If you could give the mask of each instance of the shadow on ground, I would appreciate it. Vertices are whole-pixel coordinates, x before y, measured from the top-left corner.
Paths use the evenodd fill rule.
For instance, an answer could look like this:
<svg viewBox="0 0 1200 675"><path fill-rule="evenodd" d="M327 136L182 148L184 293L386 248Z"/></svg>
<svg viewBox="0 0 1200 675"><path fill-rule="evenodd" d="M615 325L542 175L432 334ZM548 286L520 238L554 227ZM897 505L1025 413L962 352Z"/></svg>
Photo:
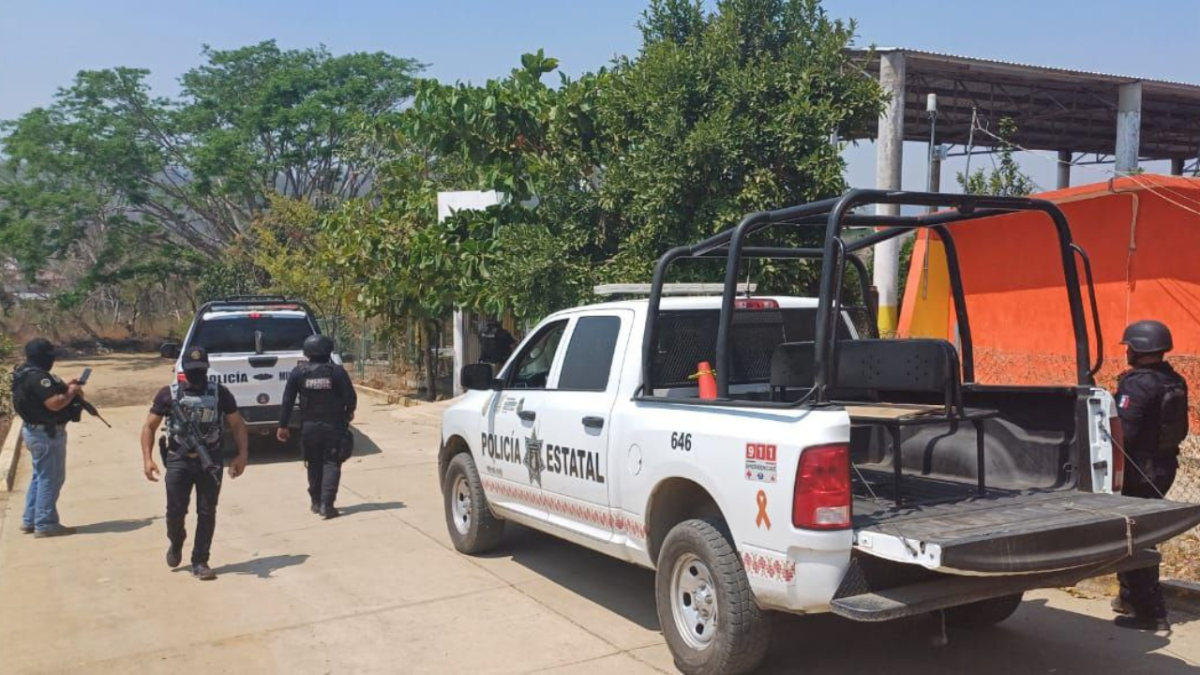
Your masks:
<svg viewBox="0 0 1200 675"><path fill-rule="evenodd" d="M76 526L76 534L84 534L127 533L143 529L162 517L151 517L149 518L113 520Z"/></svg>
<svg viewBox="0 0 1200 675"><path fill-rule="evenodd" d="M394 501L390 502L361 503L338 508L339 515L343 517L350 515L381 511L397 510L406 508L408 506L403 502Z"/></svg>
<svg viewBox="0 0 1200 675"><path fill-rule="evenodd" d="M795 673L801 663L805 673L897 673L938 672L982 675L1021 672L1080 673L1080 663L1106 661L1148 672L1168 675L1198 672L1195 666L1171 655L1154 652L1170 645L1169 636L1116 629L1106 615L1102 618L1049 607L1044 599L1027 600L1010 620L992 628L974 631L950 629L948 646L934 647L933 640L941 628L934 614L876 624L856 623L830 614L801 616L780 613L772 616L773 644L760 673ZM654 595L654 572L603 555L510 523L506 530L504 547L491 556L505 557L644 628L659 631ZM1175 614L1172 619L1178 627L1197 619Z"/></svg>
<svg viewBox="0 0 1200 675"><path fill-rule="evenodd" d="M309 558L309 554L287 554L261 557L237 563L228 564L213 568L218 575L231 574L252 575L263 579L270 578L273 572L286 568L304 564ZM172 571L190 573L190 567L186 564Z"/></svg>

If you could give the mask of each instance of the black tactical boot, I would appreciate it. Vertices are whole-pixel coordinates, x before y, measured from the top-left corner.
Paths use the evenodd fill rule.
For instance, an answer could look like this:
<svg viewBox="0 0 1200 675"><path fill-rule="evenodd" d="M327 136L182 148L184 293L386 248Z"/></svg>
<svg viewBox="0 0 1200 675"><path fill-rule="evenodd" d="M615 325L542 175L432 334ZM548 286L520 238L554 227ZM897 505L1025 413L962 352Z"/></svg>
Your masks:
<svg viewBox="0 0 1200 675"><path fill-rule="evenodd" d="M340 514L338 510L332 505L321 505L320 510L322 518L327 520L338 517Z"/></svg>
<svg viewBox="0 0 1200 675"><path fill-rule="evenodd" d="M321 514L321 504L317 501L313 501L311 504L311 512L314 514Z"/></svg>
<svg viewBox="0 0 1200 675"><path fill-rule="evenodd" d="M173 543L170 545L166 554L166 561L169 567L173 568L177 567L181 564L182 556L182 542L178 544Z"/></svg>
<svg viewBox="0 0 1200 675"><path fill-rule="evenodd" d="M1118 614L1125 615L1133 614L1132 607L1119 596L1117 596L1112 601L1110 605L1113 612Z"/></svg>
<svg viewBox="0 0 1200 675"><path fill-rule="evenodd" d="M216 573L205 563L193 563L191 567L193 576L200 580L213 580L217 578Z"/></svg>

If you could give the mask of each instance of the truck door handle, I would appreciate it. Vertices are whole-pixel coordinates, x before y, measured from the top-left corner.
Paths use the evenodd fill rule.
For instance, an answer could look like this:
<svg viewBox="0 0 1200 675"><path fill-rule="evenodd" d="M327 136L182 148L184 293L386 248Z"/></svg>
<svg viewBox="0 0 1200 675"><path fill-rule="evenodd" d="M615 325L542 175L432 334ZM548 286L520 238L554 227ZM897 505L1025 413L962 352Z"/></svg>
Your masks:
<svg viewBox="0 0 1200 675"><path fill-rule="evenodd" d="M604 418L596 416L584 416L582 420L583 425L588 428L599 429L603 427L605 421Z"/></svg>
<svg viewBox="0 0 1200 675"><path fill-rule="evenodd" d="M536 419L536 412L531 410L521 410L517 412L519 418L524 421L531 422Z"/></svg>

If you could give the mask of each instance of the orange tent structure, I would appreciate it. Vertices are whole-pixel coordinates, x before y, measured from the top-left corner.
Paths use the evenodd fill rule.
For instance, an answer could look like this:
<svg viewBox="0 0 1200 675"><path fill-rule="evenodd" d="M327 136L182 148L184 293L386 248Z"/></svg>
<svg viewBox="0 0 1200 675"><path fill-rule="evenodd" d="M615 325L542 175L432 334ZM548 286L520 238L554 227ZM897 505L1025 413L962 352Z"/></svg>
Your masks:
<svg viewBox="0 0 1200 675"><path fill-rule="evenodd" d="M1149 318L1161 320L1173 330L1175 349L1170 358L1196 390L1200 390L1200 179L1141 174L1038 195L1058 204L1069 220L1075 241L1090 255L1100 318L1104 363L1097 379L1111 388L1125 365L1121 334L1128 322ZM976 355L976 379L985 384L1072 384L1074 380L1073 342L1059 248L1049 218L1041 213L1024 212L950 225L959 253L968 312ZM956 326L942 244L930 231L921 231L915 243L903 300L898 331L902 336L942 337L955 342ZM1089 301L1085 287L1084 298L1095 357Z"/></svg>

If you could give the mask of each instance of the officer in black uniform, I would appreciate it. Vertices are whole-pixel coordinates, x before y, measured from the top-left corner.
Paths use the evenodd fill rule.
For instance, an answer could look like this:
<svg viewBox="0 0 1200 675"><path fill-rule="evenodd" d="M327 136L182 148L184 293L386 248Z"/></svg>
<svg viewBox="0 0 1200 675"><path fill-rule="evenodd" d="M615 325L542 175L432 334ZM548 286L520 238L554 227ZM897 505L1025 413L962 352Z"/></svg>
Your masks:
<svg viewBox="0 0 1200 675"><path fill-rule="evenodd" d="M496 368L502 366L510 356L516 343L515 339L503 326L500 322L494 319L489 319L480 333L481 347L480 362L492 364Z"/></svg>
<svg viewBox="0 0 1200 675"><path fill-rule="evenodd" d="M277 432L278 441L286 443L290 440L289 423L298 394L302 418L301 443L308 476L308 488L312 513L318 513L325 519L335 518L340 514L334 506L340 481L341 465L350 455L353 448L348 424L353 420L357 402L356 394L348 374L342 366L331 362L334 344L331 338L320 334L309 336L303 344L303 352L309 362L298 365L290 374L283 395L281 420Z"/></svg>
<svg viewBox="0 0 1200 675"><path fill-rule="evenodd" d="M216 579L216 574L208 565L215 526L215 515L221 486L222 444L225 424L232 433L238 453L229 468L229 478L237 478L245 469L248 457L248 434L234 397L224 386L208 380L209 363L205 349L190 346L182 360L183 377L175 383L162 388L155 396L141 435L144 474L148 480L156 481L159 470L152 457L154 435L165 417L167 421L165 436L160 441L160 451L166 470L165 478L167 497L166 525L170 544L166 556L167 565L174 568L181 564L183 545L186 539L185 520L193 488L196 494L197 522L191 560L191 570L194 577L203 580ZM211 472L203 467L199 452L188 449L188 421L201 438L215 467ZM178 402L184 420L172 412L173 402Z"/></svg>
<svg viewBox="0 0 1200 675"><path fill-rule="evenodd" d="M65 382L51 372L57 355L54 345L44 338L35 338L25 345L26 361L14 370L12 384L13 406L22 420L22 435L24 444L32 460L32 474L20 530L24 533L33 533L39 538L72 534L75 529L61 525L56 503L65 480L67 435L66 423L79 420L80 405L83 401L83 386L76 380Z"/></svg>
<svg viewBox="0 0 1200 675"><path fill-rule="evenodd" d="M1164 360L1164 355L1173 348L1171 333L1162 322L1147 320L1133 323L1126 328L1121 342L1127 346L1127 359L1131 368L1120 376L1117 393L1117 410L1124 437L1123 447L1127 457L1122 495L1162 500L1172 486L1177 472L1179 447L1188 434L1188 394L1186 381ZM1159 580L1159 568L1155 566L1119 574L1120 596L1113 603L1113 609L1125 615L1116 618L1115 623L1121 627L1148 630L1170 630Z"/></svg>

